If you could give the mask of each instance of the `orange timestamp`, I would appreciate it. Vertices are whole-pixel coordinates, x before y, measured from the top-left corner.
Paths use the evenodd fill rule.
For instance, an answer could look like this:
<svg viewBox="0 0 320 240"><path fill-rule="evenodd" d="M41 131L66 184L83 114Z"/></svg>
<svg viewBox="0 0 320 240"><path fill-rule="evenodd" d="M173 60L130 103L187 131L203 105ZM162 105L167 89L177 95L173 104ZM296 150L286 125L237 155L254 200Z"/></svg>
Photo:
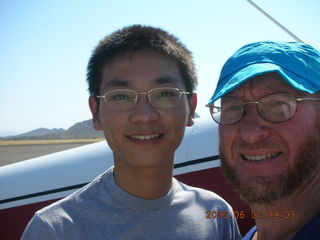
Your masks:
<svg viewBox="0 0 320 240"><path fill-rule="evenodd" d="M263 219L261 218L270 219L286 219L290 220L295 219L296 215L295 211L288 211L290 210L280 211L276 210L263 212L264 211L238 211L236 210L231 213L231 212L224 210L218 210L216 211L206 211L206 219L225 219L233 217L233 218L238 219L243 219L247 218L256 219Z"/></svg>
<svg viewBox="0 0 320 240"><path fill-rule="evenodd" d="M257 210L259 211L251 211L251 218L256 219L262 218L269 219L286 219L291 220L296 218L296 214L295 211L291 210L285 210L279 211L281 210L264 211L266 212L261 211Z"/></svg>

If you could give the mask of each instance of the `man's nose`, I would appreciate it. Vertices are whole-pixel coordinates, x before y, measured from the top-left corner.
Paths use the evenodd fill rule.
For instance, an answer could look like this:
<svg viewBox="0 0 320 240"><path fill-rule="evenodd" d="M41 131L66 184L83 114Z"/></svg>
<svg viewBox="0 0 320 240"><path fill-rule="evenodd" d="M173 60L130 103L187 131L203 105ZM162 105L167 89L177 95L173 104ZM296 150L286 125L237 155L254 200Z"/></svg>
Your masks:
<svg viewBox="0 0 320 240"><path fill-rule="evenodd" d="M154 122L158 120L159 118L159 114L157 110L150 102L147 94L140 94L142 95L138 95L138 98L136 103L134 107L131 111L130 120L134 123L143 123Z"/></svg>
<svg viewBox="0 0 320 240"><path fill-rule="evenodd" d="M256 143L269 136L270 132L269 125L270 123L266 122L260 115L258 111L258 107L257 104L247 104L245 107L245 113L243 117L239 122L240 126L240 135L242 140L248 143Z"/></svg>

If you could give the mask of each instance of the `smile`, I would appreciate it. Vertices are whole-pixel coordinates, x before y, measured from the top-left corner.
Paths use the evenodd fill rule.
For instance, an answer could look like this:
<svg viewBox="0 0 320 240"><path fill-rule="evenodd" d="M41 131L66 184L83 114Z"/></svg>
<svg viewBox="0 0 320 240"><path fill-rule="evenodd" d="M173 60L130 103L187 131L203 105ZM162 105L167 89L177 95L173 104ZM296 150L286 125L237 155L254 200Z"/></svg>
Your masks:
<svg viewBox="0 0 320 240"><path fill-rule="evenodd" d="M152 134L150 135L137 135L129 136L129 138L136 140L153 140L157 139L163 135L164 134Z"/></svg>
<svg viewBox="0 0 320 240"><path fill-rule="evenodd" d="M277 152L275 153L266 154L256 155L242 155L243 159L253 161L258 161L274 158L280 155L281 153L282 152Z"/></svg>

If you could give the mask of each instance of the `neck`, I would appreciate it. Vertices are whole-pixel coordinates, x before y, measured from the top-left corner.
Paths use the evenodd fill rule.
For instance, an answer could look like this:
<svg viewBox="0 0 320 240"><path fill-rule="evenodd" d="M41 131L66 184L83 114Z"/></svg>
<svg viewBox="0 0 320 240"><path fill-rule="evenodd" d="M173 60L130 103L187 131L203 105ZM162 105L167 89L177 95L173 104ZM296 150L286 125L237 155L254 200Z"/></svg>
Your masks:
<svg viewBox="0 0 320 240"><path fill-rule="evenodd" d="M126 168L126 166L120 166L115 164L114 170L115 178L116 183L123 189L131 194L141 198L150 199L154 199L162 197L168 193L172 185L172 175L173 177L172 169L173 169L172 165L168 166L162 165L161 166L144 168L139 167L133 168L135 167Z"/></svg>
<svg viewBox="0 0 320 240"><path fill-rule="evenodd" d="M320 189L320 175L317 171L313 177L304 183L295 192L288 196L272 203L264 204L250 204L252 212L251 216L255 218L257 229L256 239L260 240L263 239L282 239L280 240L292 239L297 232L316 215L320 212L320 205L319 201L320 197L320 192L316 189Z"/></svg>

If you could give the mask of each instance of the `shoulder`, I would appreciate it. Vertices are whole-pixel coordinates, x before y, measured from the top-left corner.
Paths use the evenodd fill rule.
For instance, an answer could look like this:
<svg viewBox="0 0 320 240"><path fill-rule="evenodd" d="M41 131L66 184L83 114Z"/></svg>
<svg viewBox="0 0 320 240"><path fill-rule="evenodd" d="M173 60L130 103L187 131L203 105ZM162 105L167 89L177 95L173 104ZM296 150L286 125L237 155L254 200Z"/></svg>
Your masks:
<svg viewBox="0 0 320 240"><path fill-rule="evenodd" d="M43 236L56 236L65 231L62 229L68 229L70 230L74 227L75 223L79 223L83 222L94 215L96 216L105 205L106 193L105 186L112 176L112 171L108 170L100 175L91 182L82 188L68 196L52 204L37 211L29 223L24 233L25 239L36 239L38 238L29 238L26 236L32 236L35 234L43 234ZM46 237L39 239L47 239ZM57 238L47 238L49 239L55 239Z"/></svg>
<svg viewBox="0 0 320 240"><path fill-rule="evenodd" d="M198 202L200 202L206 205L215 206L215 208L223 209L228 211L232 211L232 209L230 205L221 197L217 194L211 191L204 189L187 185L175 179L175 185L176 183L179 187L180 191L178 191L178 194L182 194L194 199Z"/></svg>
<svg viewBox="0 0 320 240"><path fill-rule="evenodd" d="M41 209L36 212L36 217L41 219L45 221L47 219L53 220L54 216L59 217L64 217L69 214L66 212L70 212L74 213L81 210L78 209L85 206L88 207L91 205L91 202L96 202L103 198L103 195L105 195L105 188L104 186L110 175L110 170L108 170L95 178L95 179L88 184L66 197L48 206Z"/></svg>
<svg viewBox="0 0 320 240"><path fill-rule="evenodd" d="M222 200L224 201L219 195L211 191L204 189L187 185L187 184L181 182L174 178L174 180L173 184L175 184L178 186L179 192L186 192L193 195L197 195L199 197L204 200L210 200L214 199L218 200Z"/></svg>

